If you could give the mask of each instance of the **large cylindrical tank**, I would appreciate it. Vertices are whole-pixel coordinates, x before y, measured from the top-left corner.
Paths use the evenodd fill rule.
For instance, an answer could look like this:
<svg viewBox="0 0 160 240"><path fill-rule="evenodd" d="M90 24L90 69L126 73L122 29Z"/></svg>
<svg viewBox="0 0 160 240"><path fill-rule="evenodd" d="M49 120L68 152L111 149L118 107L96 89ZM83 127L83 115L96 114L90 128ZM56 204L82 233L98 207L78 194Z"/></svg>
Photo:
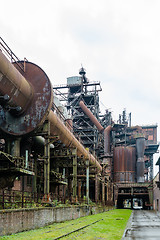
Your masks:
<svg viewBox="0 0 160 240"><path fill-rule="evenodd" d="M135 178L136 162L136 149L133 147L128 147L130 146L124 147L125 146L121 146L119 147L115 147L114 150L114 182L119 182L126 183L135 182Z"/></svg>

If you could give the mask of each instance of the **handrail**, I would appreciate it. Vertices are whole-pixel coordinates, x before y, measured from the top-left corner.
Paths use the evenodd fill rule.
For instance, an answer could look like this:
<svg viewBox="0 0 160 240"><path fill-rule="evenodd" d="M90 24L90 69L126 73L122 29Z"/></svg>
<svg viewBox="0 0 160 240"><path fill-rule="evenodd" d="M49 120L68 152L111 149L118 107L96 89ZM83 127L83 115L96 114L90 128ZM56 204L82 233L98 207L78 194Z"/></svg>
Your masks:
<svg viewBox="0 0 160 240"><path fill-rule="evenodd" d="M15 62L20 69L24 72L24 65L23 63L13 52L2 38L1 36L0 38L0 50L3 51L4 54L8 57L11 62Z"/></svg>

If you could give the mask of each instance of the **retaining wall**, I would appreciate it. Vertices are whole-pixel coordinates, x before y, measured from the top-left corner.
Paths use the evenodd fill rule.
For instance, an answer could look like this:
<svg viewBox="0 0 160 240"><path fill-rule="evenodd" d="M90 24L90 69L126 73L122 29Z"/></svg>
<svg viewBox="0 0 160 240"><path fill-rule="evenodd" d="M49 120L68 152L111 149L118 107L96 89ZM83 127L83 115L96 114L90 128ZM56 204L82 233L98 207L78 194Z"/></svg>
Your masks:
<svg viewBox="0 0 160 240"><path fill-rule="evenodd" d="M51 224L55 222L62 222L68 220L70 220L89 215L104 212L114 208L113 207L81 206L73 206L71 207L63 207L49 208L51 207L45 208L40 208L20 209L4 210L0 210L0 236L7 235L15 233L33 229L43 227L43 226Z"/></svg>

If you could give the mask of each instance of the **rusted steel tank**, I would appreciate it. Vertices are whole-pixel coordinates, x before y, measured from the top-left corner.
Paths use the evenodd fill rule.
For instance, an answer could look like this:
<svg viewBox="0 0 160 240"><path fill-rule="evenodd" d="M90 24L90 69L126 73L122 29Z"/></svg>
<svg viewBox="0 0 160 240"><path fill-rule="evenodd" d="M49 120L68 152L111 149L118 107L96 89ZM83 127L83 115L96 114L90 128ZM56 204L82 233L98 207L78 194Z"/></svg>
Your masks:
<svg viewBox="0 0 160 240"><path fill-rule="evenodd" d="M135 147L131 147L127 146L128 147L121 146L119 147L115 147L114 150L114 156L113 154L114 160L114 182L123 183L131 183L135 182L135 178L136 162L136 151Z"/></svg>

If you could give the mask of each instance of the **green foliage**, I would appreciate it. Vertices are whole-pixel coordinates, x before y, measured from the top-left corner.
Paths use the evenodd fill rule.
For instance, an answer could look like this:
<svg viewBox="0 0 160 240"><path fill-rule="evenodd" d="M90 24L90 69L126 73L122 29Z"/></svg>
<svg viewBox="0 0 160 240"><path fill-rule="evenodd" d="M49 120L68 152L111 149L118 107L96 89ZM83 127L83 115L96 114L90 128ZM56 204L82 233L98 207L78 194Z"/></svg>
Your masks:
<svg viewBox="0 0 160 240"><path fill-rule="evenodd" d="M11 201L7 199L5 199L5 201L4 205L5 209L21 209L22 207L22 197L20 196L16 196L18 197L15 197L14 201ZM38 203L34 202L34 200L30 201L27 201L24 196L23 207L26 208L42 207L44 206L42 205L41 201L38 201ZM0 205L0 209L3 209L2 206L3 205Z"/></svg>
<svg viewBox="0 0 160 240"><path fill-rule="evenodd" d="M71 206L70 201L68 200L66 200L65 203L66 206Z"/></svg>
<svg viewBox="0 0 160 240"><path fill-rule="evenodd" d="M83 239L91 240L98 239L117 240L121 239L127 223L131 213L131 210L114 209L110 211L95 215L88 216L76 219L76 220L67 221L62 223L55 223L46 227L26 232L16 234L9 236L0 237L0 240L40 240L38 239L50 240L67 233L82 227L86 225L93 224L79 231L73 233L61 239L71 240L72 239L82 240ZM96 221L97 223L91 224Z"/></svg>

